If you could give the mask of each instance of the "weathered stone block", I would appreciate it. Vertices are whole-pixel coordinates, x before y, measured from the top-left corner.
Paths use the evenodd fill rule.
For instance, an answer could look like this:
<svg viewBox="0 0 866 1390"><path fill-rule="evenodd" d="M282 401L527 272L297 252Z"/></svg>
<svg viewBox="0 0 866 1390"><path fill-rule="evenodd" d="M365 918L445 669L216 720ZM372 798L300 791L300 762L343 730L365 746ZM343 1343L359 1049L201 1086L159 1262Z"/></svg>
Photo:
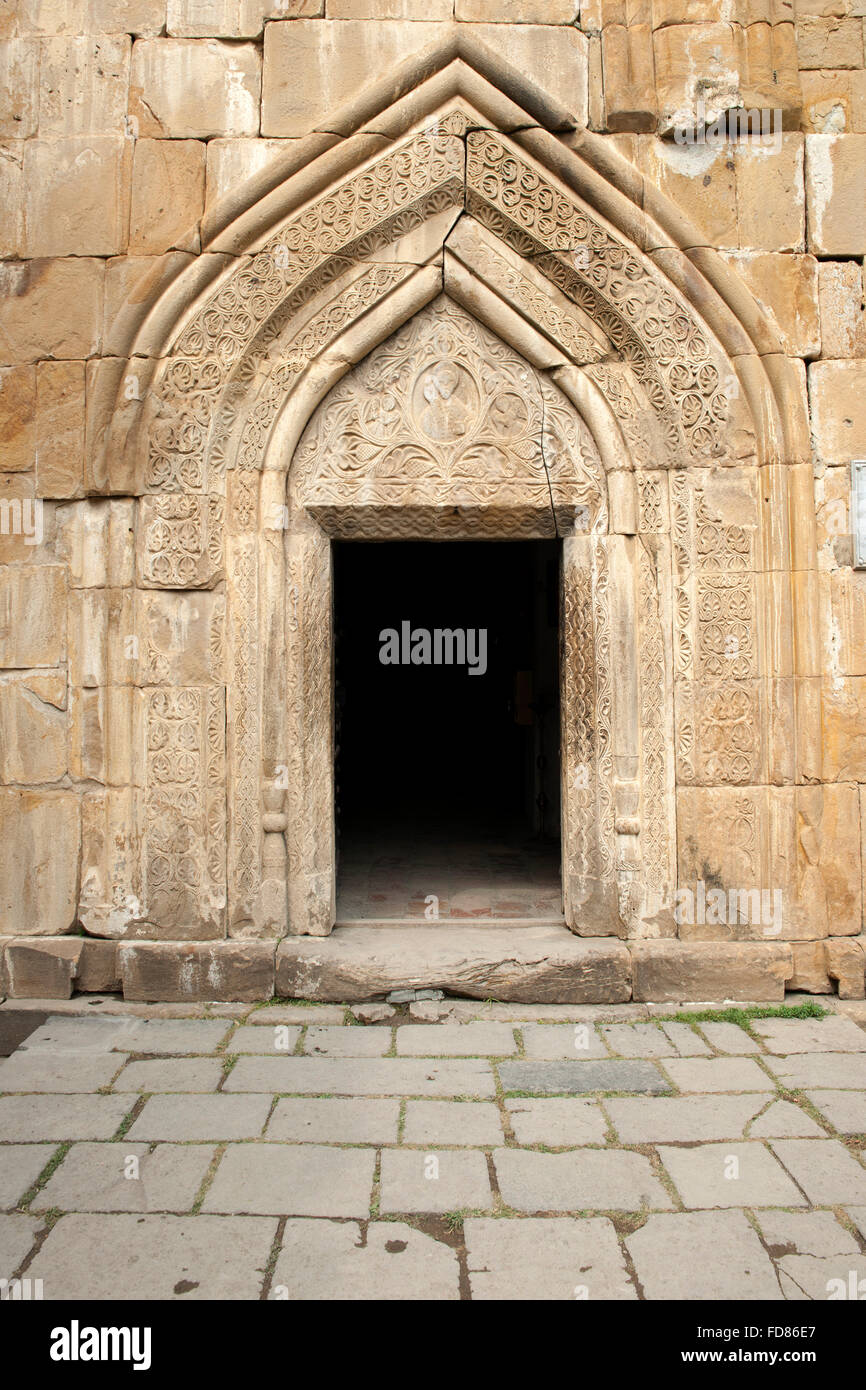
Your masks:
<svg viewBox="0 0 866 1390"><path fill-rule="evenodd" d="M0 666L9 668L58 667L66 658L66 577L63 567L44 565L30 568L0 567Z"/></svg>
<svg viewBox="0 0 866 1390"><path fill-rule="evenodd" d="M135 630L139 640L134 678L138 684L148 685L166 682L175 685L194 685L223 680L222 658L224 642L225 600L224 595L205 592L182 594L153 591L137 595Z"/></svg>
<svg viewBox="0 0 866 1390"><path fill-rule="evenodd" d="M732 154L736 171L738 207L739 245L744 249L776 251L803 251L805 246L804 137L798 134L783 134L778 148L747 141L738 143Z"/></svg>
<svg viewBox="0 0 866 1390"><path fill-rule="evenodd" d="M838 982L838 996L843 999L864 999L866 995L866 951L863 944L863 938L855 940L830 939L826 944L826 968L829 976Z"/></svg>
<svg viewBox="0 0 866 1390"><path fill-rule="evenodd" d="M805 71L801 73L803 98L802 129L808 134L836 134L856 128L852 125L852 75L849 70Z"/></svg>
<svg viewBox="0 0 866 1390"><path fill-rule="evenodd" d="M240 0L239 31L243 37L260 38L267 21L308 18L324 16L325 10L325 0ZM387 6L392 0L382 0L383 5ZM387 18L394 17L384 13L381 17ZM408 5L412 4L414 0L407 0ZM401 1L393 0L393 4ZM429 17L423 14L421 18Z"/></svg>
<svg viewBox="0 0 866 1390"><path fill-rule="evenodd" d="M234 139L214 139L207 142L206 205L208 209L222 197L238 188L281 154L291 149L291 142L286 140L259 138L238 138Z"/></svg>
<svg viewBox="0 0 866 1390"><path fill-rule="evenodd" d="M106 263L104 307L104 351L107 356L124 357L131 347L137 330L161 292L192 260L192 256L178 251L172 251L165 255L140 257L131 255L111 259ZM130 363L130 371L134 373L134 366ZM136 388L130 384L130 393Z"/></svg>
<svg viewBox="0 0 866 1390"><path fill-rule="evenodd" d="M820 355L821 342L818 313L818 263L812 255L766 253L728 252L722 256L743 279L770 320L778 329L786 351L795 356L810 358Z"/></svg>
<svg viewBox="0 0 866 1390"><path fill-rule="evenodd" d="M0 256L12 258L19 256L21 252L24 196L23 164L25 140L7 139L0 143Z"/></svg>
<svg viewBox="0 0 866 1390"><path fill-rule="evenodd" d="M47 36L67 34L78 35L87 33L89 0L20 0L18 7L19 31Z"/></svg>
<svg viewBox="0 0 866 1390"><path fill-rule="evenodd" d="M67 566L70 587L77 588L127 587L132 585L134 553L132 544L135 500L115 498L111 499L89 499L58 509L58 534L57 557Z"/></svg>
<svg viewBox="0 0 866 1390"><path fill-rule="evenodd" d="M183 140L144 140L136 142L133 172L129 249L131 254L158 255L171 249L194 251L199 249L198 223L204 210L205 145L197 141Z"/></svg>
<svg viewBox="0 0 866 1390"><path fill-rule="evenodd" d="M620 941L571 937L564 928L534 927L501 930L464 927L449 931L441 926L437 929L418 928L408 935L385 929L340 927L327 939L286 938L277 949L277 992L288 996L328 1000L361 1000L386 995L396 988L437 988L474 998L571 1003L593 1001L619 1002L630 997L629 962L626 948Z"/></svg>
<svg viewBox="0 0 866 1390"><path fill-rule="evenodd" d="M0 44L0 87L4 94L3 108L0 114L0 137L26 139L36 134L39 102L39 44L37 40L29 38L12 38Z"/></svg>
<svg viewBox="0 0 866 1390"><path fill-rule="evenodd" d="M167 0L166 31L171 37L237 37L239 32L239 0L187 0Z"/></svg>
<svg viewBox="0 0 866 1390"><path fill-rule="evenodd" d="M39 362L37 369L36 460L36 492L38 497L59 499L81 496L84 489L85 413L85 366L83 362Z"/></svg>
<svg viewBox="0 0 866 1390"><path fill-rule="evenodd" d="M822 681L823 753L823 775L827 781L843 781L866 782L866 677L839 677Z"/></svg>
<svg viewBox="0 0 866 1390"><path fill-rule="evenodd" d="M815 362L809 369L809 389L813 443L818 460L830 464L841 464L866 456L866 360Z"/></svg>
<svg viewBox="0 0 866 1390"><path fill-rule="evenodd" d="M92 32L103 34L118 33L139 36L159 35L164 25L166 8L165 0L88 0Z"/></svg>
<svg viewBox="0 0 866 1390"><path fill-rule="evenodd" d="M215 40L165 39L138 39L133 48L130 82L130 115L137 123L137 135L144 137L203 138L216 135L258 135L261 86L260 54L252 44L224 44Z"/></svg>
<svg viewBox="0 0 866 1390"><path fill-rule="evenodd" d="M818 263L818 293L820 313L821 356L826 359L866 357L866 296L864 290L862 266L853 261L823 261Z"/></svg>
<svg viewBox="0 0 866 1390"><path fill-rule="evenodd" d="M106 993L119 992L121 987L116 945L113 941L81 938L81 951L74 983L76 990L88 993Z"/></svg>
<svg viewBox="0 0 866 1390"><path fill-rule="evenodd" d="M187 1002L192 1000L255 1001L270 998L274 992L274 943L232 941L208 943L123 943L117 946L124 999Z"/></svg>
<svg viewBox="0 0 866 1390"><path fill-rule="evenodd" d="M785 983L793 972L793 955L791 945L758 943L712 944L659 941L633 943L631 947L634 973L633 998L645 1001L708 1000L733 1000L778 1001L784 999Z"/></svg>
<svg viewBox="0 0 866 1390"><path fill-rule="evenodd" d="M806 135L806 188L809 249L821 256L853 256L866 254L866 220L863 216L863 208L866 203L866 134L845 134L841 135Z"/></svg>
<svg viewBox="0 0 866 1390"><path fill-rule="evenodd" d="M166 494L140 498L136 546L138 583L145 588L193 589L210 587L223 576L223 500L217 495Z"/></svg>
<svg viewBox="0 0 866 1390"><path fill-rule="evenodd" d="M650 131L656 129L657 103L654 70L652 35L648 24L631 26L611 25L603 30L601 40L602 71L606 128L611 131Z"/></svg>
<svg viewBox="0 0 866 1390"><path fill-rule="evenodd" d="M66 672L46 673L34 672L24 676L0 676L0 780L5 783L27 784L53 782L63 777L67 769L66 726Z"/></svg>
<svg viewBox="0 0 866 1390"><path fill-rule="evenodd" d="M789 990L794 991L820 994L833 992L832 985L826 970L826 958L825 953L826 941L792 942L794 972L787 984Z"/></svg>
<svg viewBox="0 0 866 1390"><path fill-rule="evenodd" d="M27 471L34 467L36 444L36 371L32 365L0 370L0 468L5 472Z"/></svg>
<svg viewBox="0 0 866 1390"><path fill-rule="evenodd" d="M79 798L70 791L33 792L2 789L0 793L0 934L19 936L52 936L68 932L75 923L79 844Z"/></svg>
<svg viewBox="0 0 866 1390"><path fill-rule="evenodd" d="M12 364L32 362L45 357L64 359L84 359L99 351L102 321L104 261L73 256L68 259L45 259L0 264L0 361Z"/></svg>
<svg viewBox="0 0 866 1390"><path fill-rule="evenodd" d="M83 939L76 936L48 940L23 942L15 939L8 944L6 951L7 968L9 976L9 993L12 998L52 998L67 999L71 997L74 979L82 951Z"/></svg>
<svg viewBox="0 0 866 1390"><path fill-rule="evenodd" d="M657 30L652 35L660 133L667 134L677 129L694 130L698 117L698 100L703 101L704 119L711 123L726 111L741 105L741 82L737 50L739 34L738 26L724 23L702 24L673 24Z"/></svg>
<svg viewBox="0 0 866 1390"><path fill-rule="evenodd" d="M131 40L127 34L110 37L60 37L44 40L41 47L39 119L39 135L43 140L83 135L116 135L123 132L127 109Z"/></svg>
<svg viewBox="0 0 866 1390"><path fill-rule="evenodd" d="M89 933L99 937L120 937L134 932L143 915L141 894L140 846L136 820L136 793L130 788L107 788L98 792L87 793L82 800L82 856L79 913L82 924Z"/></svg>
<svg viewBox="0 0 866 1390"><path fill-rule="evenodd" d="M56 563L54 545L56 537L56 504L35 498L35 477L34 473L0 473L0 565L16 565L33 566Z"/></svg>
<svg viewBox="0 0 866 1390"><path fill-rule="evenodd" d="M530 23L552 25L570 25L576 22L579 8L578 0L455 0L454 17L457 21L480 22ZM359 18L368 17L448 19L452 16L446 4L424 8L419 0L385 0L386 6L397 11L393 14L381 13L382 0L332 0L328 7L328 18Z"/></svg>
<svg viewBox="0 0 866 1390"><path fill-rule="evenodd" d="M24 166L26 193L24 232L24 254L29 257L113 255L124 250L127 242L133 142L123 136L80 136L59 140L34 140L27 143Z"/></svg>
<svg viewBox="0 0 866 1390"><path fill-rule="evenodd" d="M799 16L796 26L797 48L799 64L802 69L863 68L864 59L862 21L854 16L846 17L842 14Z"/></svg>

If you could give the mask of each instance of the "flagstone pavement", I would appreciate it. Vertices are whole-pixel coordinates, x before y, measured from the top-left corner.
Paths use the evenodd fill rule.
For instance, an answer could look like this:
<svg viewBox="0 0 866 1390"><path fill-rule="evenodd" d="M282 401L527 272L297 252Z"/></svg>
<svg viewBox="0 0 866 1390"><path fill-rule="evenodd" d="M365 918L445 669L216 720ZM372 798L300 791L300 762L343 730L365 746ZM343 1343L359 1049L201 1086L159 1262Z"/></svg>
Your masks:
<svg viewBox="0 0 866 1390"><path fill-rule="evenodd" d="M522 1006L455 1001L387 1009L305 1004L152 1006L86 997L68 1002L8 1001L0 1006L0 1025L35 1027L0 1065L0 1279L41 1280L45 1299L823 1299L866 1295L866 1006L833 1000L824 1019L757 1018L749 1024L671 1021L674 1006Z"/></svg>

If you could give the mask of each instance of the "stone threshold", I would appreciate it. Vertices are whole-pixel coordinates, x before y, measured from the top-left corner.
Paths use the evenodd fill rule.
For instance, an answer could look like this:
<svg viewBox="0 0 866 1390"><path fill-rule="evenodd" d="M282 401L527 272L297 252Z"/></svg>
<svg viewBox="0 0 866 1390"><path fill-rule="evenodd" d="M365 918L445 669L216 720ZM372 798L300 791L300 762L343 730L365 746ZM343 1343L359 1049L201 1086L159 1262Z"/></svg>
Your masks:
<svg viewBox="0 0 866 1390"><path fill-rule="evenodd" d="M433 929L452 928L462 930L476 927L500 929L542 927L568 932L564 916L554 917L503 917L499 916L479 917L472 916L462 917L450 915L433 921L418 916L389 918L381 917L357 918L345 918L337 920L334 930L349 928L399 929Z"/></svg>

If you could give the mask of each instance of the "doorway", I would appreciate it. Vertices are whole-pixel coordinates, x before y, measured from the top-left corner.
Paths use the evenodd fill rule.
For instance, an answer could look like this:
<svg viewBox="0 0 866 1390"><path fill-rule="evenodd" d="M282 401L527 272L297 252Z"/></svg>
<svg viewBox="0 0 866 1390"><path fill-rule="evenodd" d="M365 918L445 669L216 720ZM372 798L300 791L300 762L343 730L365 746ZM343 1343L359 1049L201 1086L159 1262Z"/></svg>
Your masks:
<svg viewBox="0 0 866 1390"><path fill-rule="evenodd" d="M559 641L560 544L555 541L475 542L340 542L334 542L335 782L337 849L337 921L561 920Z"/></svg>

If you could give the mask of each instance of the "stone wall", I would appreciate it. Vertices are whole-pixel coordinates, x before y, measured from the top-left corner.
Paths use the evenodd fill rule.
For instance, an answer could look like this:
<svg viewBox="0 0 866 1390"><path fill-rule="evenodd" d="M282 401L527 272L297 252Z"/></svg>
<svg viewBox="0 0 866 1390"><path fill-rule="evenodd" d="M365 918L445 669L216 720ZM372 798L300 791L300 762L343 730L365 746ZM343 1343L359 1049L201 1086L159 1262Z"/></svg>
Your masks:
<svg viewBox="0 0 866 1390"><path fill-rule="evenodd" d="M366 139L369 155L387 146L388 130L352 135L347 111L368 88L392 80L394 100L420 79L411 61L464 33L484 48L518 106L528 91L564 150L579 150L585 128L631 168L635 204L654 216L662 200L700 233L687 239L689 262L706 275L714 251L744 287L742 321L757 309L780 345L787 375L808 411L811 440L767 505L806 542L785 563L793 611L815 613L816 623L760 636L776 653L757 677L777 745L798 744L790 762L769 756L725 787L676 771L678 882L732 880L723 855L710 863L702 845L751 814L764 855L796 905L787 958L787 988L864 992L862 865L866 820L866 575L853 569L849 462L866 456L866 67L866 6L856 0L585 0L388 0L9 0L0 21L0 785L0 990L47 995L113 987L125 969L134 991L147 939L194 940L176 965L201 993L261 992L273 978L275 931L229 942L224 865L209 864L187 911L177 882L167 928L142 877L148 740L194 735L204 745L225 718L227 596L216 516L192 570L167 580L142 571L141 529L183 525L183 516L165 516L119 459L118 421L147 401L152 360L129 360L130 344L158 338L160 295L186 274L206 284L238 254L222 230L269 191L294 156ZM740 106L781 112L779 140L710 146L678 141L677 132ZM716 932L681 930L688 956L663 966L699 993L694 940L704 940L709 971ZM201 842L188 852L205 858L226 772L200 789ZM161 681L191 695L195 710L155 713L151 693ZM282 804L266 807L269 866L280 859ZM754 566L762 584L772 589L774 565ZM662 266L668 244L649 248Z"/></svg>

